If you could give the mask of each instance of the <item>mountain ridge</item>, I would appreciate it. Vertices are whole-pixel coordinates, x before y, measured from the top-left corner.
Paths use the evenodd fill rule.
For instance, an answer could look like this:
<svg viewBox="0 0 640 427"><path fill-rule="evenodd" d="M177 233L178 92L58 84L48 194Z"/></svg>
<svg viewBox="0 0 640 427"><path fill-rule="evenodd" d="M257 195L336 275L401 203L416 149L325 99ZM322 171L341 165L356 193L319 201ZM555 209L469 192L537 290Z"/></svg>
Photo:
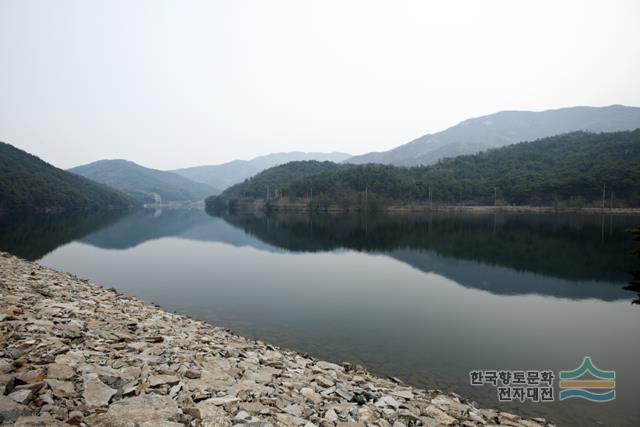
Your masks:
<svg viewBox="0 0 640 427"><path fill-rule="evenodd" d="M293 162L266 170L253 178L226 190L219 196L206 199L207 206L216 209L245 205L247 201L264 199L268 193L274 207L284 195L285 199L282 203L295 202L305 209L325 209L329 207L360 210L374 210L392 206L422 206L432 202L443 205L501 205L575 207L602 206L603 185L606 185L606 207L613 207L615 198L616 207L639 207L640 200L640 128L633 131L602 133L579 131L491 149L480 153L441 160L435 165L410 167L374 164L357 165L349 164L307 164L303 162ZM278 194L273 193L274 186L278 188Z"/></svg>
<svg viewBox="0 0 640 427"><path fill-rule="evenodd" d="M204 183L215 187L221 190L225 189L241 182L269 168L294 161L304 161L308 160L341 162L347 160L351 155L346 153L338 152L328 152L330 153L316 152L290 151L292 152L281 152L258 156L249 160L234 160L225 163L214 165L204 165L185 168L177 169L171 171L194 181Z"/></svg>
<svg viewBox="0 0 640 427"><path fill-rule="evenodd" d="M424 135L409 142L387 151L373 152L354 156L348 159L348 163L359 164L373 163L388 164L399 166L413 166L434 164L441 159L476 153L490 149L581 130L596 132L609 132L633 130L640 127L640 108L616 104L603 107L578 106L538 111L514 110L506 110L482 116L467 119L442 131Z"/></svg>
<svg viewBox="0 0 640 427"><path fill-rule="evenodd" d="M131 161L123 159L105 159L68 169L68 171L104 184L121 191L129 195L142 203L150 203L164 201L168 202L177 201L198 201L219 191L208 185L196 182L172 172L148 168Z"/></svg>

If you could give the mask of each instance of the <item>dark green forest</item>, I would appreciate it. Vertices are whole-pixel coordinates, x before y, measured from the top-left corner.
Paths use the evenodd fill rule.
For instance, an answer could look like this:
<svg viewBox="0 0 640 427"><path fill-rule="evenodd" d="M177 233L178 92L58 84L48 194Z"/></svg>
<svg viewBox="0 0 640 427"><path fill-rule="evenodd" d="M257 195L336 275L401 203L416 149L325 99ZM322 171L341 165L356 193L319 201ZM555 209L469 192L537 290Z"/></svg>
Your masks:
<svg viewBox="0 0 640 427"><path fill-rule="evenodd" d="M442 160L435 165L407 168L375 164L359 165L317 165L312 162L293 162L265 171L251 179L228 189L217 198L208 198L208 206L224 206L243 198L265 198L267 185L279 188L285 197L292 199L308 199L313 192L313 205L334 204L372 209L389 205L428 203L430 199L435 204L564 206L569 207L602 206L603 186L606 186L605 207L638 207L640 203L640 129L633 131L609 133L575 132L529 142L525 142L476 154ZM325 169L311 174L312 168Z"/></svg>
<svg viewBox="0 0 640 427"><path fill-rule="evenodd" d="M288 196L287 188L293 183L306 177L326 173L330 174L355 167L352 165L344 165L326 161L322 162L318 161L294 161L286 164L273 167L266 170L250 178L246 179L243 183L237 184L225 190L221 196L221 200L227 199L246 198L266 198L268 192L270 197L283 196ZM216 197L206 199L212 201Z"/></svg>
<svg viewBox="0 0 640 427"><path fill-rule="evenodd" d="M0 142L0 210L17 211L70 211L126 209L134 202L129 197L107 186L57 168L26 152L5 143Z"/></svg>

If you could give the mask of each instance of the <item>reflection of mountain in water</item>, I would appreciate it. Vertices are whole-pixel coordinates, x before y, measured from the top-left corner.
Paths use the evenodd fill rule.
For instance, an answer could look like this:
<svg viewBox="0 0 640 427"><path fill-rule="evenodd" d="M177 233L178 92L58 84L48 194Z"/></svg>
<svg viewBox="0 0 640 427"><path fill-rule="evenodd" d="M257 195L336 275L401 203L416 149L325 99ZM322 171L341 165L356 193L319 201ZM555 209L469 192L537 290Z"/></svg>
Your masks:
<svg viewBox="0 0 640 427"><path fill-rule="evenodd" d="M623 283L628 279L627 273L635 264L631 254L632 242L624 229L633 224L633 218L621 217L606 218L603 231L601 218L596 216L556 215L517 215L441 214L432 216L400 215L360 216L356 215L284 216L259 217L255 216L224 216L226 220L240 227L271 244L294 251L324 251L341 247L363 251L390 252L398 249L431 250L444 256L504 266L517 270L574 280L594 280Z"/></svg>
<svg viewBox="0 0 640 427"><path fill-rule="evenodd" d="M127 211L107 211L98 213L83 213L45 214L15 217L11 216L0 216L0 250L6 251L28 260L37 260L60 246L82 237L96 230L109 225L126 215Z"/></svg>
<svg viewBox="0 0 640 427"><path fill-rule="evenodd" d="M422 271L435 273L448 278L466 287L484 290L495 294L508 295L535 294L574 299L594 298L604 300L627 299L628 295L620 288L619 284L582 280L569 280L548 276L544 276L526 271L519 271L506 267L487 264L480 262L441 256L434 251L394 250L389 255Z"/></svg>
<svg viewBox="0 0 640 427"><path fill-rule="evenodd" d="M88 216L48 216L0 221L0 248L29 259L38 259L54 249L75 239L94 246L107 249L129 249L147 241L170 236L193 240L220 242L236 246L248 246L272 252L290 251L295 252L331 251L342 248L388 255L421 271L436 273L469 287L507 295L533 293L570 298L596 298L606 300L626 298L627 294L618 286L628 281L628 272L634 268L634 257L630 254L633 244L625 230L639 218L566 215L461 215L445 214L429 216L406 215L384 216L343 215L229 216L222 218L211 217L201 210L178 209L159 211L138 211L125 216L112 213Z"/></svg>
<svg viewBox="0 0 640 427"><path fill-rule="evenodd" d="M140 210L124 218L120 221L108 227L102 229L81 240L94 246L109 249L126 249L134 247L147 241L177 235L207 221L200 211L187 209L165 210Z"/></svg>
<svg viewBox="0 0 640 427"><path fill-rule="evenodd" d="M263 250L269 246L265 244L219 218L212 218L199 209L170 209L168 210L142 210L126 217L121 220L82 239L82 242L98 247L108 249L126 249L135 247L147 241L168 237L179 237L192 240L209 241L218 241L237 246L253 246ZM279 251L275 247L272 251Z"/></svg>
<svg viewBox="0 0 640 427"><path fill-rule="evenodd" d="M324 251L339 248L383 252L422 271L443 275L465 286L481 289L500 294L534 293L572 298L596 298L610 300L626 297L619 285L626 281L634 261L630 253L632 247L629 237L624 229L632 224L634 219L627 217L603 217L570 215L463 215L442 214L430 216L401 215L391 216L302 216L296 215L263 217L251 216L225 216L226 220L241 227L268 243L294 251Z"/></svg>

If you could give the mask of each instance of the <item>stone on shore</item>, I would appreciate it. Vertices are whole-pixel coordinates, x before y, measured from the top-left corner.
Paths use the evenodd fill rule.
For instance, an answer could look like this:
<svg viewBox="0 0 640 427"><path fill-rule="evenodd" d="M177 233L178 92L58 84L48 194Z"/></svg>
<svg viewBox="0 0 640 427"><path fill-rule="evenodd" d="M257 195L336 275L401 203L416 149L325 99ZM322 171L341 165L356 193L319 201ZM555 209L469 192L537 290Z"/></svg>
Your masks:
<svg viewBox="0 0 640 427"><path fill-rule="evenodd" d="M89 379L85 384L83 395L85 401L87 405L96 407L103 406L107 406L112 396L117 393L117 391L107 386L99 379L94 377Z"/></svg>
<svg viewBox="0 0 640 427"><path fill-rule="evenodd" d="M251 427L358 427L362 426L403 427L418 425L479 427L500 424L521 427L549 426L543 419L523 419L515 415L480 408L456 395L410 387L397 378L384 379L371 375L359 365L331 363L232 334L228 330L172 313L78 278L0 252L0 423L22 426L161 427Z"/></svg>
<svg viewBox="0 0 640 427"><path fill-rule="evenodd" d="M33 412L26 406L18 403L14 400L9 398L6 396L0 396L0 423L8 423L15 422L19 417L28 415Z"/></svg>

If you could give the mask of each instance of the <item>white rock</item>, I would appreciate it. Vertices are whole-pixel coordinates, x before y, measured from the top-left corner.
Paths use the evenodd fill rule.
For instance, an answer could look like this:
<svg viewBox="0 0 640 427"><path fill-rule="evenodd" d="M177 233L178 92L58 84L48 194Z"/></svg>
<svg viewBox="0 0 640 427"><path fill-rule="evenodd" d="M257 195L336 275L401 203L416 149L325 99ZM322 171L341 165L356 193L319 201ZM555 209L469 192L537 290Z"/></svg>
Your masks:
<svg viewBox="0 0 640 427"><path fill-rule="evenodd" d="M329 409L329 410L325 412L324 418L329 421L334 422L338 421L338 417L336 413L333 409Z"/></svg>
<svg viewBox="0 0 640 427"><path fill-rule="evenodd" d="M377 401L375 403L376 406L381 407L389 406L391 407L398 408L400 405L400 403L390 396L383 396Z"/></svg>

